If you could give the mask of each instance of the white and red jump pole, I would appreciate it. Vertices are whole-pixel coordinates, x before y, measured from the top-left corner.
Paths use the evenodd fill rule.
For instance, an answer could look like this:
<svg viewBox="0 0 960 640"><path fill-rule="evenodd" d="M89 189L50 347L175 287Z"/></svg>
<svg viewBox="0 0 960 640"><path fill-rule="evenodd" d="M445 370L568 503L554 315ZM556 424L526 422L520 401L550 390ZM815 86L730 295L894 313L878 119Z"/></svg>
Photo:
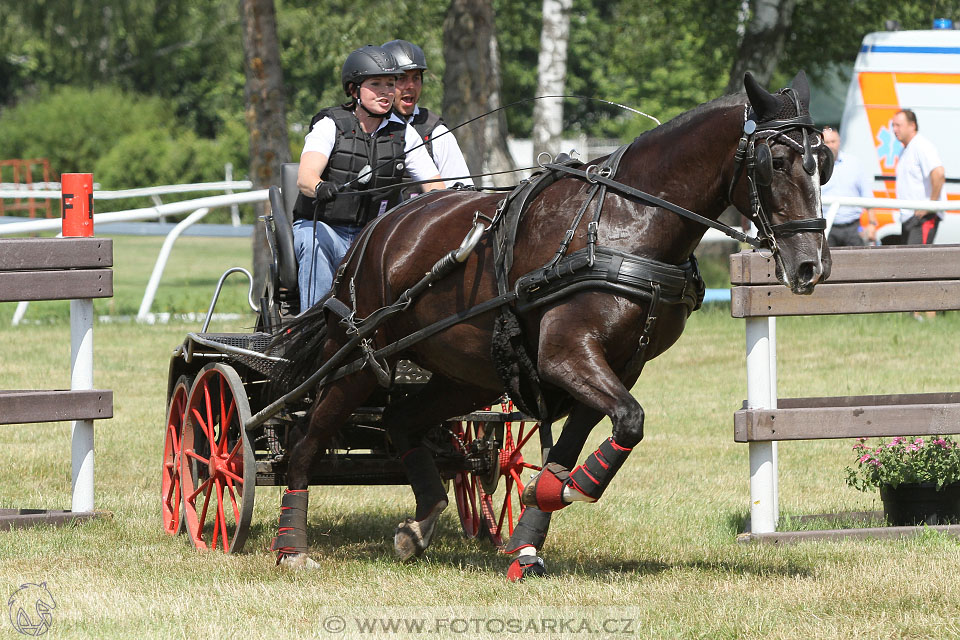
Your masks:
<svg viewBox="0 0 960 640"><path fill-rule="evenodd" d="M74 512L94 512L94 432L92 420L73 420L72 425L71 457L72 461L72 510ZM93 299L75 299L70 301L71 331L71 390L93 390ZM61 175L62 237L93 237L93 176L88 173L71 173Z"/></svg>

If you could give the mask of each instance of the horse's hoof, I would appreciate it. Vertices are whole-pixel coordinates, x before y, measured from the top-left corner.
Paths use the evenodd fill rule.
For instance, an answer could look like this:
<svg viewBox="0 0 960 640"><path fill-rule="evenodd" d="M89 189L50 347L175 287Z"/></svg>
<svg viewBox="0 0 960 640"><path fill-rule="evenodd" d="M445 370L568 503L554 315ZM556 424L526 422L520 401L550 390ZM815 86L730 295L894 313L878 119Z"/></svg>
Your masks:
<svg viewBox="0 0 960 640"><path fill-rule="evenodd" d="M513 561L508 569L507 576L508 581L513 582L517 582L522 581L528 577L540 577L546 574L543 559L537 556L527 555L518 557Z"/></svg>
<svg viewBox="0 0 960 640"><path fill-rule="evenodd" d="M400 561L405 562L420 556L429 545L436 530L436 526L441 514L448 504L447 500L442 500L435 505L424 519L418 521L410 518L399 524L395 532L394 543L396 555Z"/></svg>
<svg viewBox="0 0 960 640"><path fill-rule="evenodd" d="M280 553L278 556L277 565L285 569L293 570L312 569L320 569L320 564L314 561L306 553Z"/></svg>

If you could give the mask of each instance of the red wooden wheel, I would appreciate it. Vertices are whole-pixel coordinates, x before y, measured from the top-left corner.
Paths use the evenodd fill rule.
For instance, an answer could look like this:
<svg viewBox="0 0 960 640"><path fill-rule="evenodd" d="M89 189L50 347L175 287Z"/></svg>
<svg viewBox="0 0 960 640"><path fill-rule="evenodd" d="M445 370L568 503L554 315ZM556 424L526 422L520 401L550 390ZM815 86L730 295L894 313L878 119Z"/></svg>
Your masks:
<svg viewBox="0 0 960 640"><path fill-rule="evenodd" d="M482 528L482 509L480 504L479 481L475 474L465 471L460 471L454 477L453 482L455 498L463 532L467 538L472 539L478 536ZM455 449L466 454L466 446L475 439L474 422L459 422L451 425Z"/></svg>
<svg viewBox="0 0 960 640"><path fill-rule="evenodd" d="M464 534L469 538L474 538L483 533L495 546L502 546L509 538L525 507L520 502L520 496L525 485L521 476L528 470L538 471L541 467L526 461L523 454L524 449L538 431L540 424L521 421L503 423L503 446L496 451L497 463L492 472L481 477L472 472L463 471L454 476L454 487L458 510ZM455 444L458 448L469 447L471 442L482 437L498 427L497 422L461 422L453 426ZM503 403L503 412L513 412L513 404ZM533 446L526 452L539 451L539 447Z"/></svg>
<svg viewBox="0 0 960 640"><path fill-rule="evenodd" d="M191 380L188 376L180 376L176 382L168 404L161 482L161 510L163 531L171 535L176 535L182 531L182 520L180 474L180 457L181 453L180 440Z"/></svg>
<svg viewBox="0 0 960 640"><path fill-rule="evenodd" d="M525 448L529 456L539 452L539 438L533 441L531 447L526 446L539 430L539 423L533 422L517 421L504 423L503 445L499 452L499 467L497 477L502 478L503 482L497 481L492 487L489 481L478 483L479 503L481 507L485 531L491 542L498 547L504 545L509 539L525 507L519 500L525 485L522 477L530 471L539 471L541 467L526 460L523 455ZM504 412L514 412L513 403L503 403ZM488 428L496 426L489 423Z"/></svg>
<svg viewBox="0 0 960 640"><path fill-rule="evenodd" d="M256 472L253 450L242 425L250 419L249 403L240 378L232 367L218 363L208 365L199 373L187 400L187 409L181 436L181 459L180 474L186 531L198 549L220 549L228 553L238 553L246 540L253 507Z"/></svg>

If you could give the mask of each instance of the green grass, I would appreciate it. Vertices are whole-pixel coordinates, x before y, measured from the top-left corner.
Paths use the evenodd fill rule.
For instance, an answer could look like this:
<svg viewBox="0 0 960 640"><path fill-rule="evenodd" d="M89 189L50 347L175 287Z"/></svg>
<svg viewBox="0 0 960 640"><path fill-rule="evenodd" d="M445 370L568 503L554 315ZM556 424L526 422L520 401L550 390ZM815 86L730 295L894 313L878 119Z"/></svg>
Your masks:
<svg viewBox="0 0 960 640"><path fill-rule="evenodd" d="M96 505L114 516L72 528L0 532L0 600L26 582L46 582L57 602L49 638L193 638L216 634L242 638L483 637L502 620L574 619L599 627L605 619L630 619L632 632L583 637L742 638L960 637L960 581L951 569L960 558L957 540L935 533L903 541L810 542L786 547L740 545L734 540L749 509L747 446L733 442L733 414L745 396L744 323L730 318L725 306L715 305L693 315L679 344L648 365L634 392L646 410L646 436L599 504L572 506L556 515L544 553L551 578L516 585L504 582L507 560L488 545L461 537L454 505L444 514L438 534L422 562L401 566L392 559L392 528L413 511L412 495L405 487L316 487L311 490L309 541L320 570L301 574L277 570L268 548L278 514L279 488L258 486L252 532L243 555L195 552L185 539L163 535L159 519L159 475L168 363L171 351L198 323L96 326L96 386L115 390L115 418L96 424ZM949 314L921 324L905 315L781 319L778 323L780 397L954 390L960 314ZM0 507L68 508L70 500L69 424L0 426ZM850 440L781 443L780 447L781 513L785 516L879 509L879 498L845 487L843 468L853 460ZM55 388L69 385L69 329L64 321L12 328L0 320L0 388ZM192 265L175 276L185 297L212 287L219 272L243 258L243 247L206 239L188 254ZM360 634L355 618L424 618L433 634ZM135 264L149 275L151 245L129 249L126 238L116 244L118 283ZM478 632L455 632L451 619L482 619ZM333 634L323 626L331 616L343 616L350 633ZM20 637L2 615L0 639ZM590 440L594 445L610 431L604 421ZM243 330L246 319L216 329ZM140 296L127 294L129 307L135 312ZM541 633L540 637L580 637L572 633Z"/></svg>
<svg viewBox="0 0 960 640"><path fill-rule="evenodd" d="M229 238L180 237L172 249L151 309L152 313L205 313L221 274L229 267L238 266L251 270L251 244L249 239ZM116 236L114 240L114 297L95 300L94 307L96 315L126 316L136 315L163 242L163 237ZM232 274L226 282L215 311L219 313L250 313L245 300L248 288L247 281L241 274ZM40 301L30 303L24 322L31 323L66 320L69 316L69 301ZM9 324L17 303L0 303L0 325Z"/></svg>

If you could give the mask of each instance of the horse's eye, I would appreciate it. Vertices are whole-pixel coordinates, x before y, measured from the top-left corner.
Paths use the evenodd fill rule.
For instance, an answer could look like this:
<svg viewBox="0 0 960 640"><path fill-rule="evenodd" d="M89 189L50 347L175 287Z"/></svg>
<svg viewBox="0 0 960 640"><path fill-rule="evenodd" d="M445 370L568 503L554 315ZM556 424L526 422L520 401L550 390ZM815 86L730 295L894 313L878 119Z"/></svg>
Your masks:
<svg viewBox="0 0 960 640"><path fill-rule="evenodd" d="M784 160L781 158L774 158L772 164L774 169L778 171L784 171L786 166Z"/></svg>

